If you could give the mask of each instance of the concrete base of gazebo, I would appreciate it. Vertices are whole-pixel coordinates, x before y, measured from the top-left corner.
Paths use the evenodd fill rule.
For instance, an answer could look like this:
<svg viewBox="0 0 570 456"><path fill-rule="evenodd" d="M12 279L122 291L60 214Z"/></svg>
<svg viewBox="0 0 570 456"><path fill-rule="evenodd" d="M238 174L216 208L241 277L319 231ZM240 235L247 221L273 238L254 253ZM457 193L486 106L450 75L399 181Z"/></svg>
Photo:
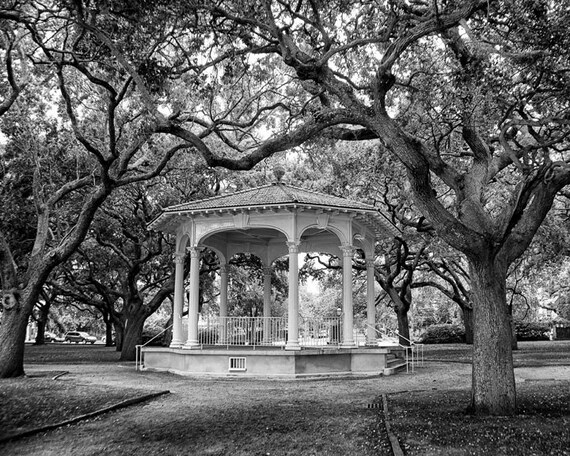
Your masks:
<svg viewBox="0 0 570 456"><path fill-rule="evenodd" d="M232 347L226 348L210 347L199 350L190 350L161 347L142 347L142 362L144 370L168 372L188 376L266 378L298 378L328 376L361 376L388 375L394 373L396 369L404 367L401 350L390 348L366 347L368 348L343 349L311 348L298 351L289 351L271 347Z"/></svg>

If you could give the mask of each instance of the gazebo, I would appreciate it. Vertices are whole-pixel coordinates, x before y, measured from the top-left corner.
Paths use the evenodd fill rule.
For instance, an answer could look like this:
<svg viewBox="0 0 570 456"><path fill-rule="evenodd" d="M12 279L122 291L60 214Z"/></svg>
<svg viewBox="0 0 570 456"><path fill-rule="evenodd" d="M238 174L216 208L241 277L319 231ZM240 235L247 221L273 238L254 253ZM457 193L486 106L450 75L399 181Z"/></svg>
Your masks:
<svg viewBox="0 0 570 456"><path fill-rule="evenodd" d="M277 182L229 194L167 207L149 224L149 228L176 235L175 280L172 341L169 347L142 347L144 369L163 370L192 375L239 375L292 376L367 373L382 373L388 365L390 350L378 346L375 329L374 248L376 239L398 235L399 231L386 216L373 206ZM305 252L326 252L337 256L342 262L342 310L336 330L336 344L309 344L299 337L299 277L298 254ZM238 326L243 338L236 337L236 319L228 315L228 260L238 253L256 254L262 260L264 277L263 298L263 316L247 321L240 320ZM215 337L207 340L200 336L199 290L200 252L205 248L215 251L220 263L219 315L215 328ZM357 248L364 253L367 275L367 316L366 347L359 346L353 336L352 258ZM271 268L274 261L285 255L289 257L287 319L271 317ZM190 258L188 319L182 317L185 296L184 281L184 262L188 251ZM314 329L313 335L318 338L323 326Z"/></svg>

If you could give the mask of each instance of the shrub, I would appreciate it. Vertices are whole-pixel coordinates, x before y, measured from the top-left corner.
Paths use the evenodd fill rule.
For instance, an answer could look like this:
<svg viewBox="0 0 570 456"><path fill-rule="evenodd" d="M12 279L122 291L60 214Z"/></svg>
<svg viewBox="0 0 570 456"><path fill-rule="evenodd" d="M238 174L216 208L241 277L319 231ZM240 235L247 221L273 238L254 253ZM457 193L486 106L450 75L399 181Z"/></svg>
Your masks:
<svg viewBox="0 0 570 456"><path fill-rule="evenodd" d="M433 325L427 328L424 333L420 337L421 343L428 344L458 343L465 342L465 331L463 325L451 324L436 324L438 325Z"/></svg>
<svg viewBox="0 0 570 456"><path fill-rule="evenodd" d="M547 323L527 322L521 321L515 321L515 329L518 341L530 341L549 340L549 336L550 328Z"/></svg>
<svg viewBox="0 0 570 456"><path fill-rule="evenodd" d="M158 325L150 324L152 325L145 325L142 335L142 343L147 344L151 346L164 346L164 336L165 338L164 328ZM147 343L152 339L153 339L150 343ZM156 336L157 336L154 340L153 338Z"/></svg>

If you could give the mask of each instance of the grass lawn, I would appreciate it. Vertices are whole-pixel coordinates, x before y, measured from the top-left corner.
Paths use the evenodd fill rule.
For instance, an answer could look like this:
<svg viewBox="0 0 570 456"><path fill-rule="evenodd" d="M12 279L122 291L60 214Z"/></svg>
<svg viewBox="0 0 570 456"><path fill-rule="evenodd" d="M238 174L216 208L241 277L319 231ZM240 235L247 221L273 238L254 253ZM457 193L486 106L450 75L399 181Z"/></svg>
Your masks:
<svg viewBox="0 0 570 456"><path fill-rule="evenodd" d="M399 438L402 447L408 455L471 455L482 456L511 455L515 456L534 455L570 455L570 383L566 381L548 381L519 384L517 390L520 414L514 417L477 417L464 414L464 407L469 402L470 390L448 391L414 392L390 395L388 399L392 429Z"/></svg>
<svg viewBox="0 0 570 456"><path fill-rule="evenodd" d="M513 352L514 367L525 367L551 365L570 365L570 341L538 341L534 342L519 342L519 349ZM472 351L472 346L461 344L444 344L436 345L424 345L426 359L433 361L471 363Z"/></svg>
<svg viewBox="0 0 570 456"><path fill-rule="evenodd" d="M520 414L509 418L480 418L464 414L469 399L471 348L463 345L426 346L426 366L411 374L402 373L390 377L361 379L296 381L225 379L217 380L195 379L166 374L134 372L133 363L120 363L114 349L101 346L60 344L26 347L27 378L0 380L0 436L57 422L131 398L167 389L172 393L149 402L116 411L76 424L22 439L0 443L0 454L21 455L61 455L73 452L74 456L102 454L189 455L391 455L382 410L366 408L369 403L381 403L381 394L387 394L391 426L406 455L539 455L570 456L570 374L570 342L521 343L515 358L516 372L526 370L528 378L516 383ZM547 370L558 373L555 379L543 374ZM66 370L70 373L53 379Z"/></svg>
<svg viewBox="0 0 570 456"><path fill-rule="evenodd" d="M470 399L470 389L417 391L389 395L388 400L391 426L407 455L516 455L570 455L570 375L561 380L547 378L548 374L541 379L517 382L517 397L519 412L516 417L475 417L464 412ZM544 341L540 342L519 342L519 349L513 353L515 368L536 368L539 372L541 367L570 367L570 341ZM455 363L471 363L472 347L460 344L444 345L425 345L426 359ZM570 368L563 371L570 373Z"/></svg>
<svg viewBox="0 0 570 456"><path fill-rule="evenodd" d="M123 401L145 395L144 391L126 387L111 389L104 386L90 385L79 385L62 377L58 380L52 379L62 372L52 371L45 371L28 378L16 379L5 379L0 381L0 439L9 435L35 428L61 422L77 416L87 414Z"/></svg>

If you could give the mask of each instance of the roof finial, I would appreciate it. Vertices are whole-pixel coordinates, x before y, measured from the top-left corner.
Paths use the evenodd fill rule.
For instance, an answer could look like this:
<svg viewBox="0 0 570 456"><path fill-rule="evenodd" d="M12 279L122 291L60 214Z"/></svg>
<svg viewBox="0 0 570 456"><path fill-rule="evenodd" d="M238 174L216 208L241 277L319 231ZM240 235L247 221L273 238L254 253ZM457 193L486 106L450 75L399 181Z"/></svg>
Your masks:
<svg viewBox="0 0 570 456"><path fill-rule="evenodd" d="M285 171L282 165L278 164L273 167L273 173L277 181L277 183L280 183L283 176L284 176L285 172Z"/></svg>

